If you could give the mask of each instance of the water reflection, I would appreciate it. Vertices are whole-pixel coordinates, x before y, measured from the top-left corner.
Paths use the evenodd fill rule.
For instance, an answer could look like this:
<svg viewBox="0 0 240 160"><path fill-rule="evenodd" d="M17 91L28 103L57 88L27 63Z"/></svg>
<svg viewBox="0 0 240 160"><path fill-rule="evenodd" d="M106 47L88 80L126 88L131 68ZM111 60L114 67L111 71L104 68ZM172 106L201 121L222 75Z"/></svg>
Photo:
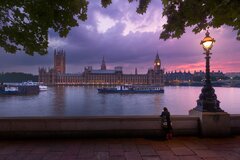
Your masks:
<svg viewBox="0 0 240 160"><path fill-rule="evenodd" d="M161 112L164 106L168 107L171 113L175 115L187 115L189 110L196 106L196 101L201 91L201 87L165 87L165 93L161 94L101 94L97 93L97 88L93 87L81 87L68 86L64 87L49 87L49 90L45 92L40 92L40 94L35 96L20 96L0 97L0 116L75 116L98 115L159 115ZM216 93L221 103L221 108L230 113L240 113L239 107L240 103L239 99L240 93L240 88L222 88L216 87Z"/></svg>
<svg viewBox="0 0 240 160"><path fill-rule="evenodd" d="M52 106L51 104L52 110L52 114L63 115L64 115L65 111L66 101L66 94L65 96L66 92L67 88L66 88L63 86L57 86L59 87L54 87L50 88L52 89Z"/></svg>

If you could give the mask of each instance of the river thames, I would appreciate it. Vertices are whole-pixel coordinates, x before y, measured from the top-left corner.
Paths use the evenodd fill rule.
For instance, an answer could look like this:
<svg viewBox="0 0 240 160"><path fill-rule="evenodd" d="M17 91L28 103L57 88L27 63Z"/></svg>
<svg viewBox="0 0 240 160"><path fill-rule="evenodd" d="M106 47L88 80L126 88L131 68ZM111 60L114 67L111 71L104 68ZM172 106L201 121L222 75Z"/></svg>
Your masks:
<svg viewBox="0 0 240 160"><path fill-rule="evenodd" d="M85 87L68 86L64 87L49 87L48 91L42 91L39 95L29 96L4 96L0 97L0 117L27 116L82 116L127 115L159 115L161 112L164 106L168 107L172 115L187 115L189 110L196 106L196 101L201 91L201 87L165 87L165 93L155 94L99 94L96 87ZM240 114L240 88L231 88L215 87L216 93L221 103L220 104L221 108L227 112L233 114Z"/></svg>

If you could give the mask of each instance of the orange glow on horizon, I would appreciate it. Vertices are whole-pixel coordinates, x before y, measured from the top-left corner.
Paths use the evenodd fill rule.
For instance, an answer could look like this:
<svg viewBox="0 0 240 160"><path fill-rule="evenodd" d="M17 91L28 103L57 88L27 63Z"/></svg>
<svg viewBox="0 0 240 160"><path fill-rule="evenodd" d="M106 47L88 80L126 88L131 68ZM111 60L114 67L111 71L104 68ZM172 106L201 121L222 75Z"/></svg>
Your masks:
<svg viewBox="0 0 240 160"><path fill-rule="evenodd" d="M210 64L211 70L212 71L219 71L219 70L225 73L228 72L240 72L239 68L240 68L239 62L237 61L231 61L227 62L213 62ZM167 72L172 71L186 71L186 72L190 71L192 74L195 71L205 71L205 62L198 62L196 63L180 65L176 65L166 66L166 70Z"/></svg>

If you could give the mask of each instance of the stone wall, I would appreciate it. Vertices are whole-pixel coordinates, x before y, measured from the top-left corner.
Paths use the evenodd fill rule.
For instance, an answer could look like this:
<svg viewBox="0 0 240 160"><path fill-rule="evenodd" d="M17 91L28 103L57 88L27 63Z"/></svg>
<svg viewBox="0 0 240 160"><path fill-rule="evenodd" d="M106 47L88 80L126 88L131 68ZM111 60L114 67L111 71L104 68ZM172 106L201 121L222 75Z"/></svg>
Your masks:
<svg viewBox="0 0 240 160"><path fill-rule="evenodd" d="M159 116L96 116L86 117L10 117L0 117L0 136L11 136L16 137L17 135L24 136L50 136L48 135L57 136L65 135L76 136L108 136L122 136L126 137L137 136L157 136L162 134L161 124ZM172 116L172 122L174 135L195 135L195 136L199 134L199 117L183 116ZM240 134L240 115L231 115L231 130L233 134Z"/></svg>
<svg viewBox="0 0 240 160"><path fill-rule="evenodd" d="M231 122L230 120L231 127L231 130L232 134L240 134L240 114L234 114L230 115Z"/></svg>
<svg viewBox="0 0 240 160"><path fill-rule="evenodd" d="M4 136L15 135L64 135L71 134L69 135L92 136L137 136L154 135L158 135L162 134L160 118L159 116L103 116L99 117L93 116L91 117L20 117L4 118L0 118L0 135ZM179 135L194 135L198 134L198 118L194 117L182 116L173 116L172 121L174 130L174 134Z"/></svg>

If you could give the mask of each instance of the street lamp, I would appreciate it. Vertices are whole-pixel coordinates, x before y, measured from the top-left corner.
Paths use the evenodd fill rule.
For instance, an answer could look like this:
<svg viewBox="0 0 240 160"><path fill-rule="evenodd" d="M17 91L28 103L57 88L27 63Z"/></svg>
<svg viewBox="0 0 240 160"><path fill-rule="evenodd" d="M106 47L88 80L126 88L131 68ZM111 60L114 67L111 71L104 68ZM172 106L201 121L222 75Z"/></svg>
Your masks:
<svg viewBox="0 0 240 160"><path fill-rule="evenodd" d="M214 88L212 87L210 75L210 55L213 53L210 53L211 48L212 48L215 41L210 35L208 31L206 33L206 37L202 40L200 44L202 45L205 52L204 54L206 55L205 60L206 58L206 70L204 87L202 88L201 93L198 100L197 101L197 107L194 109L203 112L223 112L223 110L219 107L220 101L217 100L217 96L216 96Z"/></svg>

